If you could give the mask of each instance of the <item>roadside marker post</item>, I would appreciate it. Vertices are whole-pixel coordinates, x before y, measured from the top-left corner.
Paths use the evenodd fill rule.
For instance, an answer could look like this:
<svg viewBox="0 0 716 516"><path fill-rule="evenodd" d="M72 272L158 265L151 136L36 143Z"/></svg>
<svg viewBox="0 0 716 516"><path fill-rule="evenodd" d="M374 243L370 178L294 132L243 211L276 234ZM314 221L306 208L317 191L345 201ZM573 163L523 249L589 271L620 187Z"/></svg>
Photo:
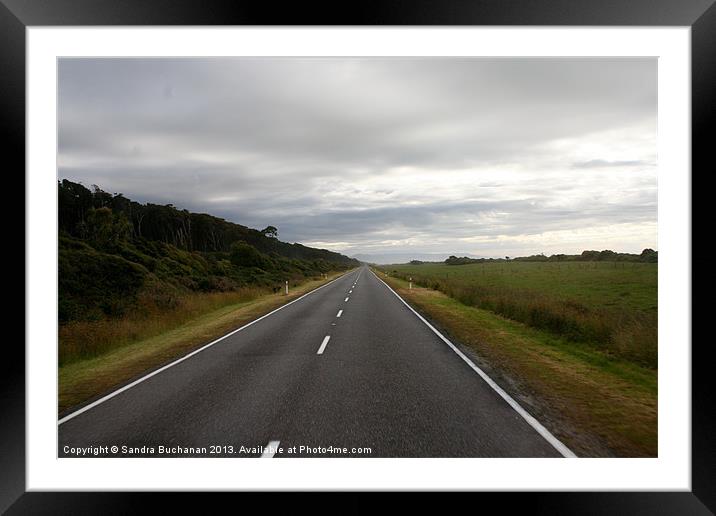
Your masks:
<svg viewBox="0 0 716 516"><path fill-rule="evenodd" d="M409 289L412 290L412 277L410 277L409 280Z"/></svg>
<svg viewBox="0 0 716 516"><path fill-rule="evenodd" d="M287 296L289 292L288 281L287 279L285 282L285 292Z"/></svg>

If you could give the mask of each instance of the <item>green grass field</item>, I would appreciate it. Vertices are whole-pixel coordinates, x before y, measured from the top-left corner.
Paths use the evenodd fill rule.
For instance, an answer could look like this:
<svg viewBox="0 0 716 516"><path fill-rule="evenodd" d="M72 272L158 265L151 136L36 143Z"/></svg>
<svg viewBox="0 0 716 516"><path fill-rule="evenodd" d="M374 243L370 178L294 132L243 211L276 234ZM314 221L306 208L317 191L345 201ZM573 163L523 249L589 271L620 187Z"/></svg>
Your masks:
<svg viewBox="0 0 716 516"><path fill-rule="evenodd" d="M384 266L379 269L402 279L412 278L416 285L441 291L468 306L477 307L582 344L586 344L606 353L652 368L657 368L657 279L658 265L654 263L606 262L496 262L461 265L449 265L436 263L392 265Z"/></svg>

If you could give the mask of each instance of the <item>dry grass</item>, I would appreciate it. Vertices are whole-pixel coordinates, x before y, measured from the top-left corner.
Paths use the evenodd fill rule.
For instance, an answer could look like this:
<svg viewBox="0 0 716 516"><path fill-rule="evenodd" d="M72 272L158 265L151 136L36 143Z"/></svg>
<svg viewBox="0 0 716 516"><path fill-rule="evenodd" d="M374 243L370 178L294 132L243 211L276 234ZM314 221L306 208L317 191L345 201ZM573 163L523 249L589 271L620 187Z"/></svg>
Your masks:
<svg viewBox="0 0 716 516"><path fill-rule="evenodd" d="M95 357L116 349L160 334L207 313L213 312L221 308L254 300L267 294L266 289L246 288L228 292L204 293L188 293L173 299L171 307L161 308L151 299L140 299L138 309L120 318L108 319L97 321L76 321L59 326L59 362L60 366L79 360Z"/></svg>
<svg viewBox="0 0 716 516"><path fill-rule="evenodd" d="M502 383L559 438L580 456L655 457L658 452L657 425L657 374L655 370L616 358L587 346L580 346L551 334L499 316L489 311L465 305L437 291L424 288L407 289L407 282L389 277L387 281L403 298L445 330L451 337L472 349L495 373L511 380Z"/></svg>

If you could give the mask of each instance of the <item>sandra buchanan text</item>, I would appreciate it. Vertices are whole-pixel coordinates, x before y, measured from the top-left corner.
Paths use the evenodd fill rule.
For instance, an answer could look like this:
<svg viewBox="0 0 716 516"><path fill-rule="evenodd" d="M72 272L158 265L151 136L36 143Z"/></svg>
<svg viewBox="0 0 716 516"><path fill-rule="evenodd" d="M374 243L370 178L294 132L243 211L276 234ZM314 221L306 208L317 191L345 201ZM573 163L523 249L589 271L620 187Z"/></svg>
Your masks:
<svg viewBox="0 0 716 516"><path fill-rule="evenodd" d="M161 445L156 447L150 446L132 447L125 445L120 446L95 446L81 447L63 446L63 453L76 456L96 456L110 454L133 455L138 455L191 454L208 454L207 447L197 447L165 446Z"/></svg>

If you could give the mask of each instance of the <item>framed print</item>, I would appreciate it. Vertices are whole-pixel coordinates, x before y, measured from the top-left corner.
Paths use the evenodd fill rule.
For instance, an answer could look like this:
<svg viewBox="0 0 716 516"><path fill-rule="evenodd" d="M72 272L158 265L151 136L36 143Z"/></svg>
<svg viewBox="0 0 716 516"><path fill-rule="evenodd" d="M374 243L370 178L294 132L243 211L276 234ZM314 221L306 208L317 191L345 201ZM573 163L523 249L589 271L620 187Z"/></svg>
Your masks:
<svg viewBox="0 0 716 516"><path fill-rule="evenodd" d="M692 179L706 175L716 69L716 9L710 1L609 4L546 2L367 3L349 16L315 6L273 12L254 3L123 4L3 1L1 22L7 44L2 46L4 145L25 172L25 351L13 348L3 380L3 508L10 514L130 511L135 491L471 491L547 512L709 513L716 507L708 347L692 338L693 226L701 220L692 215ZM508 501L492 491L529 492Z"/></svg>

